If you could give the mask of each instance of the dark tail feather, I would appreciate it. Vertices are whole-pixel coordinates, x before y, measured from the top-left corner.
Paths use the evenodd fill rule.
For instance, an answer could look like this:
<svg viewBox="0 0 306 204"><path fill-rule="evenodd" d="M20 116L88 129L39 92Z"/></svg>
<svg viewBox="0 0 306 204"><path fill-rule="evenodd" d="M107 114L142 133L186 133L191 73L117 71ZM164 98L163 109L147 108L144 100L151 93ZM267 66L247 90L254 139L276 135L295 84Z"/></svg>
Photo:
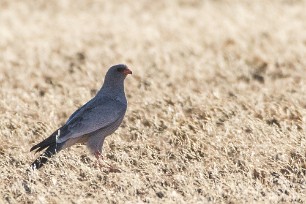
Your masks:
<svg viewBox="0 0 306 204"><path fill-rule="evenodd" d="M58 134L66 134L61 131L66 129L65 127L61 127L53 133L47 138L41 142L33 146L30 150L31 151L36 150L36 152L34 153L41 151L46 148L47 148L45 152L38 157L31 165L31 168L34 169L38 169L44 165L48 160L51 156L55 154L61 150L64 143L60 143L60 144L56 142L56 138L60 135Z"/></svg>
<svg viewBox="0 0 306 204"><path fill-rule="evenodd" d="M55 143L55 144L50 145L43 154L41 154L31 165L31 167L34 171L34 169L38 169L42 167L48 160L51 157L60 151L63 145L64 144L59 144Z"/></svg>
<svg viewBox="0 0 306 204"><path fill-rule="evenodd" d="M56 142L56 137L60 130L61 129L58 129L47 138L41 142L33 146L30 150L31 151L36 150L36 152L35 153L40 151L44 149L52 144L55 144Z"/></svg>

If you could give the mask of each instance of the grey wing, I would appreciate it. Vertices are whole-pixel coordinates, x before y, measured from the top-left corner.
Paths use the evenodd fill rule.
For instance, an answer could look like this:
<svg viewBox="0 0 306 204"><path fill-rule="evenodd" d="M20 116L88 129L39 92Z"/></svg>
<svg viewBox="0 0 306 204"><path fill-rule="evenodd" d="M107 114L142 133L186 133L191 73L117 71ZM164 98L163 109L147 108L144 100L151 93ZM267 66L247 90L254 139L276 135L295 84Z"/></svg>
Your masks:
<svg viewBox="0 0 306 204"><path fill-rule="evenodd" d="M66 124L70 122L74 117L76 117L83 112L89 107L93 104L95 98L92 98L91 100L86 103L74 112L69 118L66 122Z"/></svg>
<svg viewBox="0 0 306 204"><path fill-rule="evenodd" d="M90 133L102 128L106 128L122 118L123 118L127 108L126 104L121 103L117 101L111 100L105 100L100 102L98 106L92 107L90 106L85 109L77 114L71 120L69 119L65 126L67 126L68 133L60 136L57 141L59 143L63 142L71 138L76 138Z"/></svg>

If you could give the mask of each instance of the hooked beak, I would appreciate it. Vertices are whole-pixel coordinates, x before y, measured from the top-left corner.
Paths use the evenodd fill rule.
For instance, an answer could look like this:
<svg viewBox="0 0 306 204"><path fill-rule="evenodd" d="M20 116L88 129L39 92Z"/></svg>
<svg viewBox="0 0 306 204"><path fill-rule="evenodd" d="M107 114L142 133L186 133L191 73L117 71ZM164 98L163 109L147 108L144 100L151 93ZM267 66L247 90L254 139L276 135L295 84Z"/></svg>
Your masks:
<svg viewBox="0 0 306 204"><path fill-rule="evenodd" d="M125 75L132 74L132 71L130 69L126 68L123 70L123 72Z"/></svg>

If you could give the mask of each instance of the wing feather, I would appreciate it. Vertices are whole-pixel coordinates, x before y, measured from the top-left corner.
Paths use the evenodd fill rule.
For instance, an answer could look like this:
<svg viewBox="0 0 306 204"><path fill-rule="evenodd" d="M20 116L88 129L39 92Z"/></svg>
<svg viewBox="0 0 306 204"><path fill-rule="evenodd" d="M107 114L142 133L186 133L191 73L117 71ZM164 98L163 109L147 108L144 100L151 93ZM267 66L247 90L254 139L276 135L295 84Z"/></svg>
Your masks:
<svg viewBox="0 0 306 204"><path fill-rule="evenodd" d="M117 121L124 116L126 111L127 105L115 100L113 100L106 98L108 99L101 100L97 102L93 102L86 106L81 107L74 116L69 118L65 126L67 126L68 132L67 134L59 136L57 143L61 143L71 138L76 138L90 133L102 128L104 128L112 124Z"/></svg>

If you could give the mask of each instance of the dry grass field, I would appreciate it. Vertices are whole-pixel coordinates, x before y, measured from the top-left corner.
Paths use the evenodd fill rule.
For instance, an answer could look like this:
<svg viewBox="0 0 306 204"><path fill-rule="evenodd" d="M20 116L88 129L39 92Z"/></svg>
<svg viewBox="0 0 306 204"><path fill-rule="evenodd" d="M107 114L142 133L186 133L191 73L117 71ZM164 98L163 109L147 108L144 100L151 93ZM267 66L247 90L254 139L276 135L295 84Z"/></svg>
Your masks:
<svg viewBox="0 0 306 204"><path fill-rule="evenodd" d="M141 1L123 0L106 1L90 0L57 0L52 1L36 0L2 0L0 6L0 203L291 203L306 203L306 195L306 1L292 0L252 1L202 0ZM134 73L126 79L125 87L129 104L123 124L114 134L106 139L103 150L107 162L121 169L119 174L95 167L96 160L83 145L78 145L61 152L39 171L26 172L29 165L38 155L29 152L30 147L48 136L67 119L72 112L90 99L101 86L108 67L120 63L126 63Z"/></svg>

